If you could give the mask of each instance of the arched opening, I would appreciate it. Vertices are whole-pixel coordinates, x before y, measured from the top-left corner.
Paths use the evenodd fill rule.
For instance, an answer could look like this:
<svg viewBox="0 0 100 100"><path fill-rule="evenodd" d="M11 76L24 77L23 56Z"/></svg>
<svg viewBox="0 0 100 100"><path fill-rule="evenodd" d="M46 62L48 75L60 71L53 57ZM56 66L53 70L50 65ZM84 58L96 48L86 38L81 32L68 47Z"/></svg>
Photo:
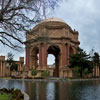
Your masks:
<svg viewBox="0 0 100 100"><path fill-rule="evenodd" d="M51 60L51 62L50 63L53 63L53 66L55 66L52 68L52 76L54 76L54 77L59 77L59 65L60 65L60 50L59 47L57 45L51 45L51 46L49 46L48 50L47 50L47 53L48 53L49 57L50 55L49 54L54 55L52 57L56 58L53 61ZM47 65L49 63L47 59ZM53 59L53 58L52 59Z"/></svg>
<svg viewBox="0 0 100 100"><path fill-rule="evenodd" d="M52 54L48 54L47 61L47 66L50 68L55 68L55 56Z"/></svg>
<svg viewBox="0 0 100 100"><path fill-rule="evenodd" d="M32 69L36 69L37 66L38 68L39 62L39 51L38 47L34 47L31 53L31 57L30 61L31 59L31 64L30 64Z"/></svg>
<svg viewBox="0 0 100 100"><path fill-rule="evenodd" d="M70 47L70 55L74 54L74 51L72 47Z"/></svg>

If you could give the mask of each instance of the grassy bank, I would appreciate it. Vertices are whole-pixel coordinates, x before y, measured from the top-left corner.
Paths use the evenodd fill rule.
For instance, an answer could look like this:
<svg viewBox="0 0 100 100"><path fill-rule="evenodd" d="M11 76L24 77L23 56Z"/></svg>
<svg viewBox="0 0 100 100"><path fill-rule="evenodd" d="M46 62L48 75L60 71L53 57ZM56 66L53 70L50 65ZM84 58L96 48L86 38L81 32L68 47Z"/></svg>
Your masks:
<svg viewBox="0 0 100 100"><path fill-rule="evenodd" d="M0 94L0 100L9 100L10 95L3 93L4 94Z"/></svg>

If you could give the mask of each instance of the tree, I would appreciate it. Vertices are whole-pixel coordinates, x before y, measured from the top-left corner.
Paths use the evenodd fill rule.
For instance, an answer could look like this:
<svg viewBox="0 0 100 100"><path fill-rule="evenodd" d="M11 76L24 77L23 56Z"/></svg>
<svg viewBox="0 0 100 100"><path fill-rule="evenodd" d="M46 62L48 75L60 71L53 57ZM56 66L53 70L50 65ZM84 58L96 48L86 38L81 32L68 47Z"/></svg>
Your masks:
<svg viewBox="0 0 100 100"><path fill-rule="evenodd" d="M18 70L18 66L13 59L14 56L10 51L7 55L7 63L9 64L10 70L11 71L15 70L16 72Z"/></svg>
<svg viewBox="0 0 100 100"><path fill-rule="evenodd" d="M7 63L10 73L11 76L11 70L12 72L11 67L14 62L13 59L14 56L10 51L7 55Z"/></svg>
<svg viewBox="0 0 100 100"><path fill-rule="evenodd" d="M18 71L18 65L14 62L13 62L10 68L11 71L14 71L12 70Z"/></svg>
<svg viewBox="0 0 100 100"><path fill-rule="evenodd" d="M22 44L24 43L23 40L24 42L23 35L25 38L25 32L31 29L31 23L33 27L33 23L34 24L44 18L46 18L47 14L50 10L50 9L54 9L54 8L57 4L59 0L0 0L0 42L9 47L16 50L20 50L21 46L18 44Z"/></svg>
<svg viewBox="0 0 100 100"><path fill-rule="evenodd" d="M71 55L70 58L70 66L68 67L73 68L74 68L74 70L75 72L80 74L80 77L84 76L82 75L84 74L88 73L86 72L91 73L92 71L92 70L93 65L92 67L91 62L89 59L90 59L90 55L86 54L87 53L80 48L78 48L78 53L76 54Z"/></svg>
<svg viewBox="0 0 100 100"><path fill-rule="evenodd" d="M14 61L13 60L14 55L10 52L7 54L7 62L9 65L10 67L11 65Z"/></svg>

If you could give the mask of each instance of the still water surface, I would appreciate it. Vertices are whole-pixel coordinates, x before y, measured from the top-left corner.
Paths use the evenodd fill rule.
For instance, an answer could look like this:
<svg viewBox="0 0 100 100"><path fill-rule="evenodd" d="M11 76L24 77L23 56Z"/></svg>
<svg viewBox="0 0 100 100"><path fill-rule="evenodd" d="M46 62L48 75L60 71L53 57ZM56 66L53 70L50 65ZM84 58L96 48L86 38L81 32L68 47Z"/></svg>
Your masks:
<svg viewBox="0 0 100 100"><path fill-rule="evenodd" d="M21 90L21 91L25 91L30 96L30 100L100 100L100 80L96 81L97 80L93 81L80 81L64 82L40 82L34 81L36 82L31 81L19 80L4 80L0 79L0 88L5 88L3 87L10 88L17 88Z"/></svg>

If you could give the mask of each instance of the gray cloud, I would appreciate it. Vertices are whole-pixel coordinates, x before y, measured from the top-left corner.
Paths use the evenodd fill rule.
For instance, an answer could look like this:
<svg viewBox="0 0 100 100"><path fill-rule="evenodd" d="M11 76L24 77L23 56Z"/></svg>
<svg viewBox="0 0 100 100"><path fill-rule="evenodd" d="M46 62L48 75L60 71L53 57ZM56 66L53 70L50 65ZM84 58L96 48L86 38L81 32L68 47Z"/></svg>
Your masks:
<svg viewBox="0 0 100 100"><path fill-rule="evenodd" d="M61 2L60 8L57 8L55 11L56 14L55 17L58 17L62 19L68 24L73 28L71 29L75 29L79 31L79 39L81 43L80 46L81 47L88 52L93 48L98 52L100 51L100 45L99 47L100 41L99 39L100 35L100 17L99 19L100 13L100 7L99 3L100 5L100 0L95 0L97 1L93 0L63 0L65 1Z"/></svg>

